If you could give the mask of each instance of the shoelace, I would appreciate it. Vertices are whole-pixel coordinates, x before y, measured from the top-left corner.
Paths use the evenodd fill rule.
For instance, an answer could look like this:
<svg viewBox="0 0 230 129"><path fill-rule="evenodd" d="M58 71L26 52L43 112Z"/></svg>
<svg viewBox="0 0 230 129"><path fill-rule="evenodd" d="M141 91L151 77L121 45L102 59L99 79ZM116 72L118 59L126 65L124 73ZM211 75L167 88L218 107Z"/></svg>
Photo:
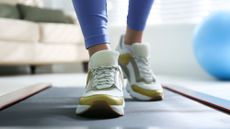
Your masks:
<svg viewBox="0 0 230 129"><path fill-rule="evenodd" d="M115 73L118 68L114 66L100 66L102 67L93 68L92 70L93 80L92 87L96 89L103 89L112 87L112 86L115 82L114 77L115 79Z"/></svg>
<svg viewBox="0 0 230 129"><path fill-rule="evenodd" d="M136 60L139 71L140 71L141 77L143 77L145 80L150 82L153 81L154 77L152 69L149 62L149 59L144 57L137 57L137 56L133 58Z"/></svg>

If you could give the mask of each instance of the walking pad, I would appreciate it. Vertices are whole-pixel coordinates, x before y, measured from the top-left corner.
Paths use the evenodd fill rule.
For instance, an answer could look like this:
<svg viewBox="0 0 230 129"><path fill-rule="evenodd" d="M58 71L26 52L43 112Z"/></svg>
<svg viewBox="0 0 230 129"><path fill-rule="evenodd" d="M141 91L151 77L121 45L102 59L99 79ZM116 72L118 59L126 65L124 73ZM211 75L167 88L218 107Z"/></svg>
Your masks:
<svg viewBox="0 0 230 129"><path fill-rule="evenodd" d="M117 128L121 129L130 128L141 128L145 129L149 128L158 129L205 129L228 129L230 126L230 119L229 115L223 112L214 109L178 94L165 89L165 97L163 101L150 102L146 101L137 101L132 99L125 93L126 102L125 111L125 115L121 117L113 118L96 118L84 117L75 115L75 109L80 97L83 92L83 88L58 88L52 87L13 105L0 111L0 128L8 128L12 127L29 128L41 127L52 128L59 128L64 127L79 129L77 128L82 128L86 129L91 128L97 128L104 129L109 128L113 129Z"/></svg>

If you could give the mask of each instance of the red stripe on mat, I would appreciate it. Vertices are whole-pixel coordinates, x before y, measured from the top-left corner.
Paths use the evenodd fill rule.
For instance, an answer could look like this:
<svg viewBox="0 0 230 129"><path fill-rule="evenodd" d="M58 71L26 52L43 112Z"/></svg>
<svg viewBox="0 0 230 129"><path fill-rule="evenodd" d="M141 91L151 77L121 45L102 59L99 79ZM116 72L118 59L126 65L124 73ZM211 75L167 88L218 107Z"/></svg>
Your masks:
<svg viewBox="0 0 230 129"><path fill-rule="evenodd" d="M230 115L230 102L227 100L226 100L212 96L206 94L191 90L191 89L184 88L177 86L166 86L164 85L163 87L168 90L181 95L188 98L198 102L215 109L223 112L229 115Z"/></svg>
<svg viewBox="0 0 230 129"><path fill-rule="evenodd" d="M28 86L24 88L17 90L14 91L4 95L0 97L0 111L19 102L38 93L51 87L51 84L37 84L29 86Z"/></svg>

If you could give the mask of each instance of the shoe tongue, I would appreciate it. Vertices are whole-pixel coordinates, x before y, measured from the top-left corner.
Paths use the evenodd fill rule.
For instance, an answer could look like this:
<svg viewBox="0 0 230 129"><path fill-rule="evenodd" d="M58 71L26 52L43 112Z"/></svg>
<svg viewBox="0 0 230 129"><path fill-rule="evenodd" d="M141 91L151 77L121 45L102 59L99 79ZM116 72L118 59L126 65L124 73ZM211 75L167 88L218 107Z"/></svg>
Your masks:
<svg viewBox="0 0 230 129"><path fill-rule="evenodd" d="M132 53L134 56L143 57L148 57L149 55L148 45L146 44L140 43L136 43L131 46L132 48Z"/></svg>
<svg viewBox="0 0 230 129"><path fill-rule="evenodd" d="M118 59L119 53L114 51L108 50L104 50L97 52L95 54L94 53L90 59L89 64L89 68L93 68L101 66L118 66Z"/></svg>

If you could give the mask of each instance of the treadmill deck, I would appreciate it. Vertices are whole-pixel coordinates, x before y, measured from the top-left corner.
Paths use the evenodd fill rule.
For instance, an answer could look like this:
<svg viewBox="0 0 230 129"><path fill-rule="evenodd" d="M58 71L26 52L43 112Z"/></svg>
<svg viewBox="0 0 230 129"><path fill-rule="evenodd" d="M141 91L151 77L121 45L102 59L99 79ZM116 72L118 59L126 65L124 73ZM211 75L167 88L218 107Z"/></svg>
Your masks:
<svg viewBox="0 0 230 129"><path fill-rule="evenodd" d="M180 95L167 90L165 90L165 97L163 101L150 102L144 101L138 101L131 99L127 93L125 93L126 104L125 111L125 115L121 117L108 119L87 118L85 117L75 115L75 109L79 99L83 91L83 88L57 88L53 87L46 90L26 99L7 108L1 111L0 112L0 127L5 129L13 127L30 128L43 127L58 128L65 127L79 129L77 128L82 128L86 129L90 128L95 129L103 129L107 128L116 129L124 128L163 129L186 129L230 129L230 117L226 114L208 107L190 99L184 97Z"/></svg>

